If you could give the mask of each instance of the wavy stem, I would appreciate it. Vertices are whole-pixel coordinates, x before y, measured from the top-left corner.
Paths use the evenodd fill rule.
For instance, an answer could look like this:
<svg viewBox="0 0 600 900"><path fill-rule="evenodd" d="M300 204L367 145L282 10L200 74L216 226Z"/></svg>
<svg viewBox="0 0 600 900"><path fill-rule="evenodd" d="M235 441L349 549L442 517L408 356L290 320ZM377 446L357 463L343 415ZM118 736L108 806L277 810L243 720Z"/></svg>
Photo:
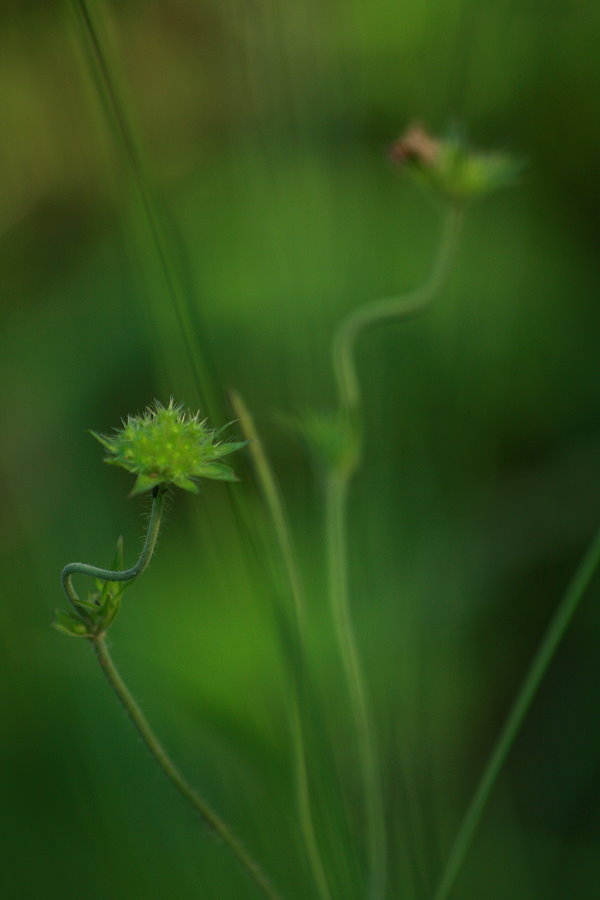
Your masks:
<svg viewBox="0 0 600 900"><path fill-rule="evenodd" d="M265 875L238 838L189 784L177 768L154 733L139 706L125 684L113 662L102 634L96 634L89 638L105 676L149 750L164 773L200 816L208 828L223 841L265 897L271 900L279 900L279 896ZM112 570L77 562L66 565L62 570L61 579L64 592L78 614L82 615L81 602L72 583L72 575L79 574L111 582L131 581L136 578L147 568L156 546L164 505L164 500L167 488L164 484L154 487L152 507L144 544L139 558L133 566L124 570Z"/></svg>
<svg viewBox="0 0 600 900"><path fill-rule="evenodd" d="M99 663L106 678L150 752L166 776L200 816L207 828L222 840L241 866L266 898L270 900L279 900L279 895L270 883L266 876L239 839L198 793L192 788L171 759L151 728L145 716L125 684L112 660L103 637L99 636L91 639Z"/></svg>
<svg viewBox="0 0 600 900"><path fill-rule="evenodd" d="M357 452L348 457L344 465L329 471L326 482L326 525L331 608L336 635L345 672L356 725L365 799L368 853L370 872L370 898L380 900L386 893L386 838L385 815L375 730L371 718L367 691L350 612L347 555L347 505L349 484L360 463L360 448L362 443L361 396L355 358L357 340L364 331L376 325L397 320L404 320L425 310L443 285L453 260L462 221L462 209L452 204L444 217L439 245L428 277L420 287L408 293L365 304L352 312L341 322L334 335L332 347L332 361L341 410L354 431Z"/></svg>
<svg viewBox="0 0 600 900"><path fill-rule="evenodd" d="M575 573L553 617L525 676L499 735L461 824L434 894L434 900L446 900L450 893L466 857L488 800L515 740L522 723L531 707L541 683L570 624L581 600L600 564L600 530L592 542Z"/></svg>
<svg viewBox="0 0 600 900"><path fill-rule="evenodd" d="M390 321L409 318L423 311L429 305L444 282L454 257L462 219L462 209L452 204L444 218L439 246L429 276L421 286L404 294L367 303L354 310L343 319L334 334L332 350L333 366L340 402L343 409L350 413L357 411L360 405L361 395L354 356L357 338L370 327Z"/></svg>
<svg viewBox="0 0 600 900"><path fill-rule="evenodd" d="M68 563L61 572L61 583L66 596L77 613L81 613L80 599L72 583L72 575L80 574L110 582L121 582L133 580L141 574L147 567L151 559L156 546L164 505L166 486L158 486L154 489L151 513L144 543L140 556L135 564L130 569L114 571L78 562Z"/></svg>

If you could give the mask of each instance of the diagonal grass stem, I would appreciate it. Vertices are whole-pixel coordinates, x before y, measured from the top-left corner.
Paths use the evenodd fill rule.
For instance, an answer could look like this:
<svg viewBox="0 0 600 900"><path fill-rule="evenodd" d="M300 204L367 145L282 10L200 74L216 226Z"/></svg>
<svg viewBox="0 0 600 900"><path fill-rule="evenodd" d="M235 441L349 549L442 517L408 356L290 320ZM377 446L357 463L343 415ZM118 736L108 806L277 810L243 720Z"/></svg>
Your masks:
<svg viewBox="0 0 600 900"><path fill-rule="evenodd" d="M230 392L230 399L248 445L253 465L265 503L269 512L282 560L289 584L293 604L294 626L290 631L295 642L299 666L292 666L292 702L290 711L298 812L307 857L321 900L331 900L331 895L314 825L307 762L305 729L301 712L301 696L304 688L303 677L305 655L304 642L306 619L304 592L284 507L277 483L252 416L240 394L236 392Z"/></svg>
<svg viewBox="0 0 600 900"><path fill-rule="evenodd" d="M148 174L134 128L131 122L115 70L89 0L70 0L86 59L116 145L120 148L126 161L163 279L166 292L171 301L196 389L204 407L210 412L214 412L215 400L198 343L194 305L182 283L170 236L172 229L168 227L156 190Z"/></svg>
<svg viewBox="0 0 600 900"><path fill-rule="evenodd" d="M534 656L496 742L458 831L434 895L434 900L447 900L454 885L470 848L475 833L490 795L496 783L522 724L533 703L543 679L587 589L600 564L600 530L592 542L575 573L560 603Z"/></svg>

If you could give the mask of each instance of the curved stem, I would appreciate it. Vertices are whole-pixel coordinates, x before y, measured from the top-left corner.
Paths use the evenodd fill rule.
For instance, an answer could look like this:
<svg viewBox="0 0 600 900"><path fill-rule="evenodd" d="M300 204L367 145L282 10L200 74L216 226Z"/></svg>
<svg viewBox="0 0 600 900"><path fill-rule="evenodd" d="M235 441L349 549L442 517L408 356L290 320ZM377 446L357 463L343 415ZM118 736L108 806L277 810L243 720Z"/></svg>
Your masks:
<svg viewBox="0 0 600 900"><path fill-rule="evenodd" d="M368 328L391 320L409 318L424 310L430 303L445 280L455 252L462 216L461 208L453 205L449 208L444 220L438 250L428 278L419 288L404 294L364 304L346 316L339 325L334 335L332 348L333 366L340 402L343 409L351 413L359 409L361 397L354 356L356 341L360 334Z"/></svg>
<svg viewBox="0 0 600 900"><path fill-rule="evenodd" d="M61 581L64 593L77 612L81 613L80 599L72 583L72 575L80 574L106 581L120 582L133 580L145 570L149 563L153 554L158 536L166 491L166 486L157 486L154 491L151 513L144 543L139 559L131 568L120 571L115 571L77 562L66 564L61 573Z"/></svg>
<svg viewBox="0 0 600 900"><path fill-rule="evenodd" d="M202 820L209 830L221 839L265 897L271 900L279 900L279 896L257 864L237 837L204 800L188 783L171 759L151 728L145 716L125 684L112 660L103 637L99 636L91 639L98 661L107 680L125 709L130 719L154 758L167 777L200 816Z"/></svg>
<svg viewBox="0 0 600 900"><path fill-rule="evenodd" d="M386 840L385 817L375 732L371 719L366 687L350 614L347 557L347 499L349 482L359 465L362 426L360 410L361 397L355 359L355 350L358 337L370 327L390 321L409 318L427 308L444 282L453 259L462 220L462 209L452 204L446 213L437 252L427 279L420 287L408 293L365 304L352 312L342 320L333 337L332 362L342 412L353 430L357 451L343 466L328 473L326 488L326 522L332 616L347 681L357 729L366 808L368 851L370 870L370 898L378 900L386 895Z"/></svg>
<svg viewBox="0 0 600 900"><path fill-rule="evenodd" d="M366 688L349 608L346 525L348 474L331 472L328 477L326 487L326 525L331 606L335 632L345 672L357 733L366 811L366 824L370 873L370 897L374 900L385 897L386 867L386 848L385 819L374 729L372 724Z"/></svg>
<svg viewBox="0 0 600 900"><path fill-rule="evenodd" d="M583 596L600 564L600 530L592 542L576 571L553 617L525 676L493 749L461 824L434 895L434 900L446 900L454 884L469 849L486 804L525 717L530 709L542 681Z"/></svg>

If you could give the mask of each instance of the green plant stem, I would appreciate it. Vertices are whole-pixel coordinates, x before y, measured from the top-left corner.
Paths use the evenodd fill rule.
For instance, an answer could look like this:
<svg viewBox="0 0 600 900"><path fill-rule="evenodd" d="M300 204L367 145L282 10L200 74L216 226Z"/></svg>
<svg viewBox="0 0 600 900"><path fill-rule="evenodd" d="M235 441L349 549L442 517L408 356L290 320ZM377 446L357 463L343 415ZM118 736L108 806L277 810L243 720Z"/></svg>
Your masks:
<svg viewBox="0 0 600 900"><path fill-rule="evenodd" d="M301 830L305 846L306 854L317 889L322 900L331 900L331 893L320 850L315 829L312 808L308 770L306 760L306 745L303 726L298 686L294 686L291 713L292 739L294 747L294 762L297 800Z"/></svg>
<svg viewBox="0 0 600 900"><path fill-rule="evenodd" d="M216 402L206 369L194 321L195 311L193 302L184 288L175 258L169 229L154 184L149 176L135 131L131 121L115 69L92 10L94 5L87 0L69 0L83 44L86 59L116 145L120 147L129 170L163 278L167 294L171 301L196 389L204 407L211 413Z"/></svg>
<svg viewBox="0 0 600 900"><path fill-rule="evenodd" d="M61 573L61 581L64 593L78 614L81 614L80 600L72 583L72 576L78 574L113 582L121 582L133 580L145 570L151 560L156 544L160 527L166 491L165 486L158 486L153 493L152 507L144 543L140 556L137 561L131 568L120 571L115 571L77 562L66 564Z"/></svg>
<svg viewBox="0 0 600 900"><path fill-rule="evenodd" d="M437 252L428 278L420 287L404 294L367 303L359 307L344 318L334 334L332 350L333 366L341 407L349 413L355 413L359 408L361 398L355 360L356 341L364 330L383 323L411 317L421 312L429 305L444 282L454 257L462 219L462 210L459 206L451 205L445 215Z"/></svg>
<svg viewBox="0 0 600 900"><path fill-rule="evenodd" d="M172 761L152 730L146 718L121 677L112 660L102 634L97 634L90 638L100 665L108 681L149 750L166 775L199 815L208 828L222 840L265 897L271 900L279 900L279 896L257 864L237 837L188 783ZM165 485L158 485L153 492L152 508L142 552L136 563L131 568L124 570L110 570L82 563L71 563L65 566L61 573L62 589L80 617L83 612L80 600L72 584L72 576L77 574L112 582L130 581L139 576L148 566L156 546L164 505L166 490Z"/></svg>
<svg viewBox="0 0 600 900"><path fill-rule="evenodd" d="M230 392L232 406L247 440L252 461L266 506L269 512L291 593L295 628L291 631L296 640L300 666L302 666L305 658L304 635L306 629L304 592L293 546L292 538L279 488L251 414L239 392ZM314 825L306 756L306 744L300 698L303 686L298 668L295 664L292 668L292 702L290 712L297 800L299 819L307 857L317 889L322 900L331 900L331 895Z"/></svg>
<svg viewBox="0 0 600 900"><path fill-rule="evenodd" d="M370 899L375 900L385 897L386 870L386 849L385 818L374 730L371 720L366 688L349 608L346 526L348 489L349 479L345 473L329 472L326 484L326 529L331 608L334 627L347 682L357 733L359 757L361 766L366 813L366 825L370 874Z"/></svg>
<svg viewBox="0 0 600 900"><path fill-rule="evenodd" d="M245 438L248 442L248 447L263 497L269 513L282 558L289 580L298 634L302 639L305 623L305 605L301 580L295 558L292 539L279 489L251 414L244 400L238 392L231 391L230 398L234 412L240 423Z"/></svg>
<svg viewBox="0 0 600 900"><path fill-rule="evenodd" d="M386 895L386 839L385 816L375 731L370 716L368 698L349 607L347 552L347 503L349 483L360 463L362 438L361 397L355 358L357 340L362 333L373 326L396 320L404 320L426 310L445 281L455 254L462 218L462 209L453 203L448 208L443 221L441 236L429 276L421 286L405 294L368 303L351 312L341 323L334 334L332 346L332 362L341 410L354 433L356 451L348 456L343 466L329 471L326 483L326 523L330 593L333 620L356 723L365 798L371 899L378 900Z"/></svg>
<svg viewBox="0 0 600 900"><path fill-rule="evenodd" d="M112 660L103 637L98 636L91 639L99 663L106 678L150 752L167 777L198 814L210 831L220 838L265 897L271 900L279 900L279 896L265 875L238 838L193 788L189 784L177 768L152 730L145 716L125 684Z"/></svg>
<svg viewBox="0 0 600 900"><path fill-rule="evenodd" d="M447 900L468 852L474 835L488 800L525 717L530 709L542 681L584 594L600 564L600 530L587 551L575 573L550 623L520 687L490 756L461 824L434 894L434 900Z"/></svg>

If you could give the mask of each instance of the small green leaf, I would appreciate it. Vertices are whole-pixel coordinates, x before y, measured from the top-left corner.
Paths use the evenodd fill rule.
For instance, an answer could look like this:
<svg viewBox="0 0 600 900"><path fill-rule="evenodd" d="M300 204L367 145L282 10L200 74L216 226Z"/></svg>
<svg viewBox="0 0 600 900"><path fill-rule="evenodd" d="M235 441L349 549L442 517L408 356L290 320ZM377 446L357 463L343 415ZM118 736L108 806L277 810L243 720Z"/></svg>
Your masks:
<svg viewBox="0 0 600 900"><path fill-rule="evenodd" d="M144 474L139 474L132 490L129 495L131 497L135 496L150 490L162 482L161 481L160 477L149 476Z"/></svg>
<svg viewBox="0 0 600 900"><path fill-rule="evenodd" d="M58 610L54 611L56 616L52 626L62 633L74 637L91 637L92 635L87 625L75 615Z"/></svg>
<svg viewBox="0 0 600 900"><path fill-rule="evenodd" d="M219 458L221 457L237 451L248 445L248 441L241 441L239 442L232 442L219 444L214 447L212 454L214 458Z"/></svg>
<svg viewBox="0 0 600 900"><path fill-rule="evenodd" d="M230 481L234 482L238 480L231 468L223 463L211 462L202 465L197 473L198 477L204 477L219 480Z"/></svg>
<svg viewBox="0 0 600 900"><path fill-rule="evenodd" d="M103 607L107 597L110 592L115 593L122 593L127 583L123 582L101 581L101 591L99 599L99 606ZM124 543L121 535L117 540L115 552L113 559L109 567L110 571L122 571L124 564Z"/></svg>
<svg viewBox="0 0 600 900"><path fill-rule="evenodd" d="M96 602L100 595L93 593L89 595L87 600L78 599L74 601L78 608L80 608L84 614L93 615L98 611L98 603Z"/></svg>
<svg viewBox="0 0 600 900"><path fill-rule="evenodd" d="M107 594L105 601L97 616L95 624L97 627L98 631L105 631L111 625L119 611L120 607L120 598L124 588L119 585L118 590Z"/></svg>
<svg viewBox="0 0 600 900"><path fill-rule="evenodd" d="M196 483L189 478L183 475L179 475L174 477L173 484L178 487L189 492L197 494L198 492L198 487Z"/></svg>

